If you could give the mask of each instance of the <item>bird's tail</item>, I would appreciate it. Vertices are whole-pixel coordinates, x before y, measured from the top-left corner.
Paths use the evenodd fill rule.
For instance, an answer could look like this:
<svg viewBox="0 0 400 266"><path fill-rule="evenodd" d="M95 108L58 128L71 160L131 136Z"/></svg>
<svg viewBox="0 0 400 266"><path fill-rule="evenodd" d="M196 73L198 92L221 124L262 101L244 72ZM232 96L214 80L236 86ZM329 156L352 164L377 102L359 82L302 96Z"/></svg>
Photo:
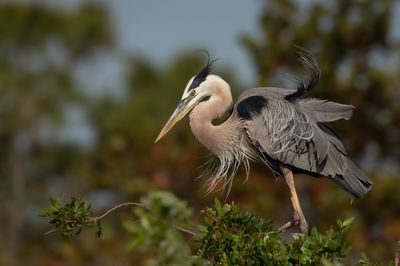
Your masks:
<svg viewBox="0 0 400 266"><path fill-rule="evenodd" d="M356 198L360 198L366 195L371 189L373 183L350 159L346 158L346 163L347 167L345 171L344 175L336 175L333 180Z"/></svg>

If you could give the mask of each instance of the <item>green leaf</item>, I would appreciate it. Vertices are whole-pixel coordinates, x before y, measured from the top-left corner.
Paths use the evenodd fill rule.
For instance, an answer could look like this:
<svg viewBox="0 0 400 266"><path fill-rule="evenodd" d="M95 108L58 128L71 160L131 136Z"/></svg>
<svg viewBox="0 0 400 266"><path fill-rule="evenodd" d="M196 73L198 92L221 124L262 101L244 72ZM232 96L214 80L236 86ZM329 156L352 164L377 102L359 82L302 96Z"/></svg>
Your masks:
<svg viewBox="0 0 400 266"><path fill-rule="evenodd" d="M215 198L214 203L214 208L218 215L222 215L224 213L224 209L222 207L221 203L218 198Z"/></svg>
<svg viewBox="0 0 400 266"><path fill-rule="evenodd" d="M347 228L348 227L353 223L354 219L353 217L351 218L350 218L344 221L342 225L342 226Z"/></svg>

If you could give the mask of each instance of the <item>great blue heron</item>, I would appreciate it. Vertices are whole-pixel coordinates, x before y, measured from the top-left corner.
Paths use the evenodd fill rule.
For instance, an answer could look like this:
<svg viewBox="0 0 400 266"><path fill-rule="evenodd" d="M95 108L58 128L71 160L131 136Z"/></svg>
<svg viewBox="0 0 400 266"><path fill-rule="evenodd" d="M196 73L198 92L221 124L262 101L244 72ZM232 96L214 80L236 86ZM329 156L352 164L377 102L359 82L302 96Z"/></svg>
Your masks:
<svg viewBox="0 0 400 266"><path fill-rule="evenodd" d="M157 137L156 142L160 140L177 122L190 112L190 126L195 138L216 156L220 163L209 183L212 190L220 181L230 186L234 175L240 165L244 165L248 174L249 160L256 159L265 163L276 176L284 177L290 190L294 212L293 219L279 229L284 230L298 223L303 233L308 231L308 225L301 208L295 188L293 173L303 173L316 177L327 177L337 183L345 190L357 198L363 197L371 188L373 182L349 159L343 144L336 134L326 123L340 119L350 119L354 106L313 98L301 99L305 92L309 91L319 83L320 71L318 64L310 52L302 51L299 58L309 72L307 78L300 82L295 90L280 88L255 88L244 91L239 97L236 104L233 103L229 84L220 77L209 73L212 63L209 58L207 65L188 82L177 107ZM230 111L230 115L225 121L215 126L212 122Z"/></svg>

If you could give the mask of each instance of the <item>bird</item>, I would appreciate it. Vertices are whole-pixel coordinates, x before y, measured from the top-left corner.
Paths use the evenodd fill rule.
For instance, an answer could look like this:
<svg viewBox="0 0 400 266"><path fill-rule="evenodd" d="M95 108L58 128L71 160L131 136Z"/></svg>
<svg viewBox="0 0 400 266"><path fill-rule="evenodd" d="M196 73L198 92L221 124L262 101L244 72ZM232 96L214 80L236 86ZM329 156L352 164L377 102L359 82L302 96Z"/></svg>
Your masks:
<svg viewBox="0 0 400 266"><path fill-rule="evenodd" d="M218 163L209 183L210 192L221 182L230 187L236 172L243 165L249 176L249 161L259 161L265 164L276 177L284 178L289 188L293 210L293 217L278 229L281 233L298 224L303 233L308 233L308 223L302 210L295 186L294 174L305 174L313 177L330 179L357 199L366 195L372 187L373 183L350 159L341 140L328 123L341 119L350 120L354 106L313 98L307 98L303 96L318 85L321 74L319 65L313 54L302 48L298 53L298 58L305 68L307 73L303 79L297 79L296 88L261 87L248 89L242 92L234 104L230 86L222 77L209 73L216 59L211 61L207 51L208 63L194 76L190 79L176 108L156 138L155 144L167 134L176 123L189 113L189 124L194 137L217 158ZM224 121L218 124L213 123L220 118L230 114Z"/></svg>

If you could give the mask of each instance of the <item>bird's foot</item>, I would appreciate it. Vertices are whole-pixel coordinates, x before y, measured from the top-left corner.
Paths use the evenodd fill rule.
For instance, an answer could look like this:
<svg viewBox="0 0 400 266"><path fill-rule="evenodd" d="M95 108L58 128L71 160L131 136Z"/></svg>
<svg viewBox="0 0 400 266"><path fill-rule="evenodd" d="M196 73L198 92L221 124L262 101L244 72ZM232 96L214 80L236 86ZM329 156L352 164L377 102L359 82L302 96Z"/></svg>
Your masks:
<svg viewBox="0 0 400 266"><path fill-rule="evenodd" d="M279 233L282 233L286 231L290 228L299 223L299 220L297 220L293 219L289 221L280 227L278 230Z"/></svg>
<svg viewBox="0 0 400 266"><path fill-rule="evenodd" d="M278 229L278 232L281 233L285 232L287 230L295 225L300 225L301 232L305 234L309 233L308 232L308 224L306 220L303 215L299 215L296 211L293 216L293 219L286 223Z"/></svg>
<svg viewBox="0 0 400 266"><path fill-rule="evenodd" d="M295 212L294 216L296 219L296 216L300 225L301 232L304 234L308 234L308 224L302 212L299 213Z"/></svg>
<svg viewBox="0 0 400 266"><path fill-rule="evenodd" d="M303 234L308 234L308 224L306 220L305 220L303 216L303 219L300 219L300 228Z"/></svg>

